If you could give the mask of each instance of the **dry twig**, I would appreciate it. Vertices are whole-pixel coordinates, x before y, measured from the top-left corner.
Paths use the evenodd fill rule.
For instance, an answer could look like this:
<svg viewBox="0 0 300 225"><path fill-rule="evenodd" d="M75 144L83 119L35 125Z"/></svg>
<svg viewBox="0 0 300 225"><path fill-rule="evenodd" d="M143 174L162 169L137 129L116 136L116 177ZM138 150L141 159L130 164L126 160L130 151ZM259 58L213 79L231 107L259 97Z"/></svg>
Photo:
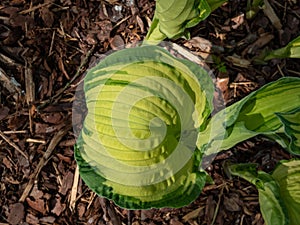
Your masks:
<svg viewBox="0 0 300 225"><path fill-rule="evenodd" d="M19 87L20 85L13 79L15 78L9 78L4 71L0 67L0 83L13 97L15 101L18 101L18 98L21 94L21 89Z"/></svg>
<svg viewBox="0 0 300 225"><path fill-rule="evenodd" d="M35 170L30 177L30 179L19 201L21 202L25 202L24 201L29 194L34 184L34 182L37 178L42 168L46 165L48 160L54 149L58 144L60 141L67 133L71 127L71 126L68 122L65 127L61 130L56 133L53 137L49 144L47 149L43 156L40 160Z"/></svg>
<svg viewBox="0 0 300 225"><path fill-rule="evenodd" d="M89 58L93 52L95 47L94 45L87 53L83 60L82 60L80 65L76 73L68 83L62 88L52 97L48 100L43 102L38 108L42 108L44 107L53 101L57 102L59 98L62 94L80 75L83 69L87 63Z"/></svg>
<svg viewBox="0 0 300 225"><path fill-rule="evenodd" d="M28 157L17 145L13 142L1 131L0 132L0 136L11 146L16 150L23 156L27 159L28 159Z"/></svg>
<svg viewBox="0 0 300 225"><path fill-rule="evenodd" d="M53 3L51 2L47 2L43 4L38 4L38 5L22 11L18 13L21 14L26 14L34 11L38 9L42 8L51 4Z"/></svg>
<svg viewBox="0 0 300 225"><path fill-rule="evenodd" d="M265 14L269 19L275 28L279 31L282 29L282 25L280 20L276 14L274 10L270 4L267 0L264 0L264 6L263 10Z"/></svg>
<svg viewBox="0 0 300 225"><path fill-rule="evenodd" d="M219 197L215 210L211 224L212 225L216 224L215 223L215 221L217 217L219 211L222 195L223 195L224 187L223 188L222 186L221 191L218 197Z"/></svg>
<svg viewBox="0 0 300 225"><path fill-rule="evenodd" d="M76 197L78 188L79 174L79 169L77 165L76 167L74 177L72 189L71 193L70 202L70 206L69 206L71 211L74 211L75 209L76 201Z"/></svg>
<svg viewBox="0 0 300 225"><path fill-rule="evenodd" d="M28 138L27 137L26 142L33 143L47 144L46 143L46 141L44 140L36 139Z"/></svg>

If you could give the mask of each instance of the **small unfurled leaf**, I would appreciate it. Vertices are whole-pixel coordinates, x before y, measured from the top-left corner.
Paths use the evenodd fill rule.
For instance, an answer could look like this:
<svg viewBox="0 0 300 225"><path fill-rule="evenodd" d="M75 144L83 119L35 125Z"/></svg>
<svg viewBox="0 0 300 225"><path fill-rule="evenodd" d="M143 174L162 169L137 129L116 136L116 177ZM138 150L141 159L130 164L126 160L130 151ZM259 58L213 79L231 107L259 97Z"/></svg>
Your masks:
<svg viewBox="0 0 300 225"><path fill-rule="evenodd" d="M281 161L271 175L262 171L256 171L256 164L241 164L227 165L226 169L233 175L239 176L253 184L257 187L259 194L259 198L260 208L264 219L267 225L295 225L299 223L300 217L299 211L300 207L300 160L293 159L288 161L287 160Z"/></svg>
<svg viewBox="0 0 300 225"><path fill-rule="evenodd" d="M272 51L266 55L264 59L267 60L269 60L275 58L300 58L300 36L299 36L293 40L286 45L285 47Z"/></svg>
<svg viewBox="0 0 300 225"><path fill-rule="evenodd" d="M246 18L249 19L253 18L257 13L263 5L264 1L262 0L255 0L251 1L247 1L247 7Z"/></svg>
<svg viewBox="0 0 300 225"><path fill-rule="evenodd" d="M196 25L201 21L205 19L211 12L210 6L206 0L179 0L181 1L173 0L156 0L156 8L153 20L151 26L149 30L146 38L146 42L152 43L161 41L166 38L170 38L174 39L182 36L189 37L189 33L185 30ZM213 7L215 7L215 4L219 4L217 0Z"/></svg>
<svg viewBox="0 0 300 225"><path fill-rule="evenodd" d="M300 207L300 159L297 160L283 161L279 163L279 164L272 174L272 176L278 184L280 188L280 194L283 201L284 202L288 212L290 223L289 221L289 225L294 225L299 223L300 219L300 215L299 211Z"/></svg>
<svg viewBox="0 0 300 225"><path fill-rule="evenodd" d="M233 164L235 165L230 165L228 169L231 174L242 178L255 185L259 193L259 197L260 209L266 224L267 225L288 225L288 220L289 222L288 216L285 205L280 196L280 189L278 185L274 179L268 174L262 171L256 172L256 164Z"/></svg>

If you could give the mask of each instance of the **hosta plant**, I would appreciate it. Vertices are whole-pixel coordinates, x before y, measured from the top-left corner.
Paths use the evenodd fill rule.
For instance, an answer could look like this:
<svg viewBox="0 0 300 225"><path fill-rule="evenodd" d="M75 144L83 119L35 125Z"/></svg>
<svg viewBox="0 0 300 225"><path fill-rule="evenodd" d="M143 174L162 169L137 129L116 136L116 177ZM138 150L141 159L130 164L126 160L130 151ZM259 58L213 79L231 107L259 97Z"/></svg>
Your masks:
<svg viewBox="0 0 300 225"><path fill-rule="evenodd" d="M151 43L160 42L166 38L175 39L181 37L185 37L189 39L190 35L187 29L196 25L201 21L205 19L210 13L224 3L227 0L182 0L178 1L174 0L156 0L156 7L154 17L146 38L146 42Z"/></svg>
<svg viewBox="0 0 300 225"><path fill-rule="evenodd" d="M242 177L256 186L258 190L260 206L264 219L267 225L295 225L299 224L300 218L299 210L300 208L300 160L293 159L288 161L286 160L280 162L272 174L269 174L262 171L256 171L256 164L236 164L227 166L229 173Z"/></svg>
<svg viewBox="0 0 300 225"><path fill-rule="evenodd" d="M269 60L275 58L300 58L300 36L299 36L293 40L286 45L286 46L279 49L274 50L270 52L265 56L264 60Z"/></svg>
<svg viewBox="0 0 300 225"><path fill-rule="evenodd" d="M84 82L84 92L88 111L75 147L75 155L82 178L91 189L101 196L111 199L122 207L130 209L141 209L167 207L182 207L197 198L206 182L210 179L202 167L203 160L244 140L260 134L276 141L293 154L300 154L300 118L300 78L286 77L266 85L238 102L212 115L213 109L214 86L207 70L187 60L174 57L167 50L155 45L167 38L190 37L186 29L192 27L205 18L225 0L195 0L169 1L157 0L155 15L143 46L118 51L107 57L87 73ZM261 178L261 184L265 182L266 191L271 190L275 195L265 199L271 200L268 205L276 204L273 200L279 196L289 198L276 183L278 177L274 171L273 177L264 174ZM280 182L284 183L290 176L282 174ZM278 214L286 216L286 208L279 209ZM261 209L268 222L268 210ZM288 46L289 50L294 49L293 43ZM249 167L249 173L253 175L253 168Z"/></svg>
<svg viewBox="0 0 300 225"><path fill-rule="evenodd" d="M108 56L88 72L84 81L84 90L88 112L75 148L75 155L82 178L91 189L101 196L111 199L120 206L131 209L141 209L167 207L180 207L186 205L198 197L204 185L209 178L206 173L201 167L204 156L215 154L255 135L262 134L278 142L292 153L300 154L300 144L299 140L300 78L286 77L268 84L236 103L220 111L212 116L213 104L214 86L208 72L196 64L184 59L176 58L160 46L142 46L118 51Z"/></svg>
<svg viewBox="0 0 300 225"><path fill-rule="evenodd" d="M176 59L160 47L152 46L143 46L116 52L107 57L89 72L85 78L84 89L88 111L81 134L77 142L75 153L81 176L91 189L102 196L112 199L120 206L128 208L145 208L171 206L169 207L179 207L185 205L192 201L200 192L205 183L206 176L204 172L199 171L200 160L195 153L197 136L198 132L203 129L212 109L213 86L211 80L206 71L190 61Z"/></svg>

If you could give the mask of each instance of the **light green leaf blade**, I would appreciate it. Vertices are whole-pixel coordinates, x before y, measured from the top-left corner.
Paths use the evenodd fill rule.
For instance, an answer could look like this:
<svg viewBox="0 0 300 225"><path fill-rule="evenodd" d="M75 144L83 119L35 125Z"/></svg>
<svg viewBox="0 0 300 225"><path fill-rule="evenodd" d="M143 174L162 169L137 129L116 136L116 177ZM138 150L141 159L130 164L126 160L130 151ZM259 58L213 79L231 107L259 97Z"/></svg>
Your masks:
<svg viewBox="0 0 300 225"><path fill-rule="evenodd" d="M269 53L265 56L264 60L269 60L275 58L300 58L300 36L299 36L293 40L286 45L285 47L278 49L275 50Z"/></svg>
<svg viewBox="0 0 300 225"><path fill-rule="evenodd" d="M156 9L152 24L147 34L145 42L151 44L156 44L163 40L165 36L166 37L171 39L175 39L184 36L189 38L189 33L185 29L194 26L204 19L211 13L211 9L209 5L206 0L180 0L182 1L171 0L167 1L163 0L156 0ZM220 3L218 1L214 6L214 7Z"/></svg>
<svg viewBox="0 0 300 225"><path fill-rule="evenodd" d="M275 180L272 179L270 175L261 171L258 174L259 181L260 180L262 184L263 182L263 187L261 188L258 187L260 208L262 213L262 215L265 221L266 225L287 225L289 224L289 220L287 211L286 206L280 195L280 188Z"/></svg>
<svg viewBox="0 0 300 225"><path fill-rule="evenodd" d="M212 117L206 130L200 133L198 137L197 145L199 149L204 149L207 155L211 155L230 148L242 141L260 134L267 135L267 136L277 138L276 140L285 147L292 153L299 154L296 148L290 148L294 145L285 144L282 140L289 141L288 138L293 134L293 143L298 143L298 137L299 127L293 127L294 131L286 129L287 133L283 133L283 122L279 119L278 115L289 113L299 108L300 104L300 78L287 77L268 84L236 103L224 109ZM226 130L225 136L216 132L213 136L209 133L213 126L217 126L217 130ZM280 133L284 136L280 139L275 134ZM218 146L218 148L214 148L214 146Z"/></svg>
<svg viewBox="0 0 300 225"><path fill-rule="evenodd" d="M100 195L113 200L122 207L132 209L141 209L167 207L180 207L188 204L198 196L207 179L206 173L198 170L202 159L195 154L196 148L196 141L198 130L205 129L206 121L212 110L213 95L214 89L211 79L206 71L190 61L178 59L169 54L166 50L156 46L143 46L114 52L89 71L84 81L84 90L88 113L85 119L82 130L75 147L75 157L78 163L81 177L91 189Z"/></svg>
<svg viewBox="0 0 300 225"><path fill-rule="evenodd" d="M265 221L266 225L289 225L289 219L285 203L282 199L280 193L280 188L277 183L272 177L272 176L262 171L256 172L256 164L233 164L235 165L229 165L226 169L233 175L239 176L253 184L257 187L259 194L259 200L261 212Z"/></svg>
<svg viewBox="0 0 300 225"><path fill-rule="evenodd" d="M164 33L160 31L159 26L159 21L156 17L155 14L152 20L151 25L149 29L146 37L144 41L145 44L153 45L157 45L158 44L162 41L168 37L164 34Z"/></svg>
<svg viewBox="0 0 300 225"><path fill-rule="evenodd" d="M281 197L285 204L287 209L290 221L289 225L294 225L299 223L300 219L300 212L299 214L300 206L300 159L295 160L285 161L281 161L272 174L272 176L278 184L280 188L280 193Z"/></svg>

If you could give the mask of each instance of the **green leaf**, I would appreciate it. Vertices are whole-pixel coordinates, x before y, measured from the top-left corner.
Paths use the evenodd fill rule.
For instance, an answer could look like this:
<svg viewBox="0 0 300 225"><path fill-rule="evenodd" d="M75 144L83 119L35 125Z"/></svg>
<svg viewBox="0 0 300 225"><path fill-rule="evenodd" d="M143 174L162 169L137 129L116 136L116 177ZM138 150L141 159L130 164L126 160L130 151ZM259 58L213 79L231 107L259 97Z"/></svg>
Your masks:
<svg viewBox="0 0 300 225"><path fill-rule="evenodd" d="M168 37L164 34L164 33L160 31L159 26L159 19L154 15L153 19L152 20L151 26L148 31L147 35L144 41L145 43L150 44L156 45L162 41Z"/></svg>
<svg viewBox="0 0 300 225"><path fill-rule="evenodd" d="M255 171L256 164L235 164L231 165L227 168L231 174L241 177L246 180L253 184L257 187L259 194L259 200L261 212L265 221L266 225L289 225L289 220L285 204L282 200L280 194L280 188L277 183L272 177L272 176L262 171Z"/></svg>
<svg viewBox="0 0 300 225"><path fill-rule="evenodd" d="M299 223L300 219L299 208L300 210L300 160L281 161L272 174L272 176L278 184L280 188L280 194L283 201L287 209L290 221L289 225L294 225Z"/></svg>
<svg viewBox="0 0 300 225"><path fill-rule="evenodd" d="M265 56L264 60L269 60L275 58L300 58L300 36L299 36L293 40L287 44L288 45L282 48L278 49L277 49L269 53Z"/></svg>
<svg viewBox="0 0 300 225"><path fill-rule="evenodd" d="M199 149L203 149L208 156L230 148L242 141L248 139L257 135L262 134L272 138L284 147L294 154L300 154L299 149L299 120L300 94L300 78L286 77L266 85L258 90L253 92L243 99L228 107L218 113L212 117L206 130L198 134L197 145ZM220 131L211 134L212 129ZM225 130L225 135L222 131Z"/></svg>
<svg viewBox="0 0 300 225"><path fill-rule="evenodd" d="M297 108L289 112L283 113L276 113L276 114L282 123L284 127L284 131L286 135L289 139L289 146L288 146L291 151L291 152L296 153L300 155L300 106Z"/></svg>
<svg viewBox="0 0 300 225"><path fill-rule="evenodd" d="M196 25L203 20L211 13L211 9L209 5L206 0L180 0L182 1L171 0L167 1L163 0L156 0L156 8L154 16L153 21L146 37L146 43L155 44L161 41L165 38L175 39L184 36L188 39L189 33L185 30ZM216 2L213 2L213 7L219 4L220 0Z"/></svg>
<svg viewBox="0 0 300 225"><path fill-rule="evenodd" d="M247 3L247 7L246 18L248 19L252 19L254 17L264 4L264 1L262 0L248 0Z"/></svg>
<svg viewBox="0 0 300 225"><path fill-rule="evenodd" d="M300 160L293 159L291 160L284 160L279 163L274 171L271 175L262 171L256 172L256 164L241 164L227 165L226 169L233 175L239 176L253 184L257 187L259 194L259 199L261 211L264 219L267 225L295 225L299 223L300 217L299 211L300 207Z"/></svg>
<svg viewBox="0 0 300 225"><path fill-rule="evenodd" d="M202 159L195 155L197 134L201 129L205 129L206 121L212 110L214 88L211 79L206 71L190 61L178 59L169 54L166 50L156 46L142 46L116 52L107 57L89 71L84 80L84 90L88 112L75 148L75 157L78 163L80 174L85 183L94 191L101 196L111 199L120 206L131 209L143 209L155 207L180 207L188 204L199 195L207 179L206 173L198 170Z"/></svg>

